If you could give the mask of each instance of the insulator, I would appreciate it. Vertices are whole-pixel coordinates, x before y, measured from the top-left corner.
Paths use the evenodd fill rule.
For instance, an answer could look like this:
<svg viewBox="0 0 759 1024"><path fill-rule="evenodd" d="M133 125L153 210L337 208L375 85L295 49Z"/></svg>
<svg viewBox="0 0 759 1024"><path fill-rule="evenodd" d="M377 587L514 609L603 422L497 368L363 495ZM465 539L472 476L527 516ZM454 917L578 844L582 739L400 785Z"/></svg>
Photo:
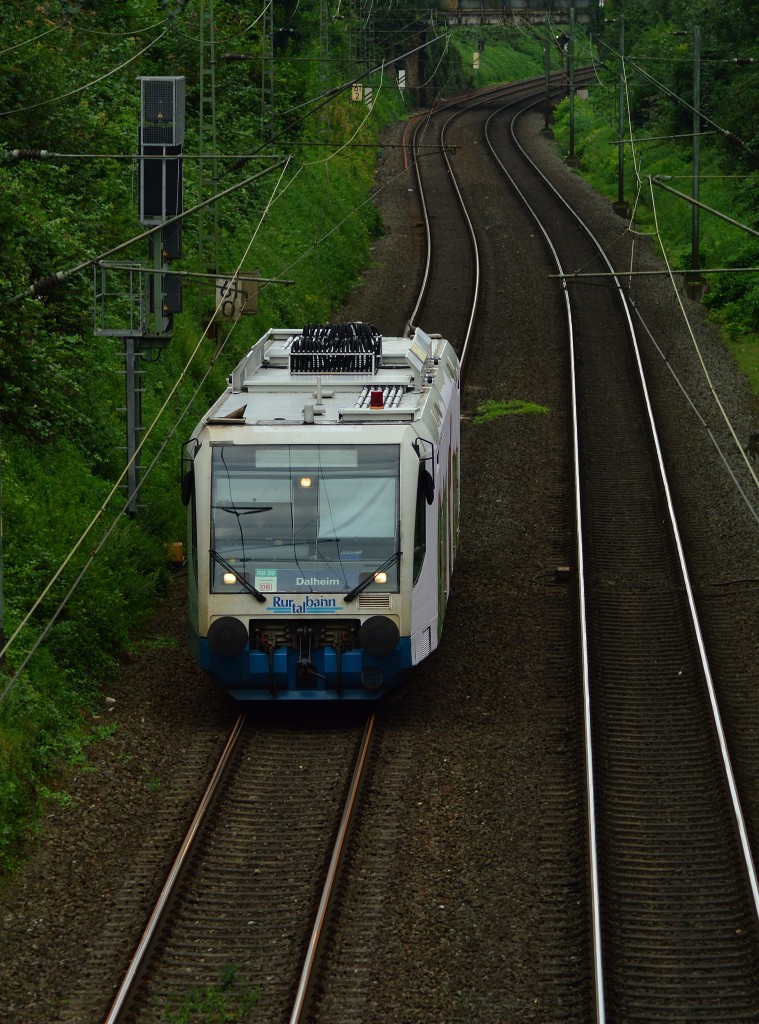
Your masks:
<svg viewBox="0 0 759 1024"><path fill-rule="evenodd" d="M64 280L65 280L67 275L62 272L55 273L57 274L50 275L35 282L33 286L35 295L44 295L48 294Z"/></svg>
<svg viewBox="0 0 759 1024"><path fill-rule="evenodd" d="M12 150L4 151L3 155L6 159L21 160L28 160L45 159L51 155L49 151L38 149L16 149Z"/></svg>

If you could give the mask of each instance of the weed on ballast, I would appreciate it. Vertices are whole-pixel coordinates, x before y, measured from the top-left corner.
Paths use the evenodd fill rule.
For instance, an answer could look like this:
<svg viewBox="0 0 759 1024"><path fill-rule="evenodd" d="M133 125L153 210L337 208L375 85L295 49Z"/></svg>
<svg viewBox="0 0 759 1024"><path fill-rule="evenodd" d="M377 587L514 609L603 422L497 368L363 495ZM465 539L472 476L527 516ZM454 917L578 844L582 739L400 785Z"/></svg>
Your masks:
<svg viewBox="0 0 759 1024"><path fill-rule="evenodd" d="M550 411L547 407L535 403L514 399L503 401L488 399L478 405L472 421L476 424L482 424L505 416L516 415L548 415Z"/></svg>
<svg viewBox="0 0 759 1024"><path fill-rule="evenodd" d="M165 1010L163 1018L166 1024L234 1024L248 1019L250 1013L260 998L260 988L251 988L238 984L236 967L230 966L224 969L219 983L193 987L186 993L179 1004Z"/></svg>

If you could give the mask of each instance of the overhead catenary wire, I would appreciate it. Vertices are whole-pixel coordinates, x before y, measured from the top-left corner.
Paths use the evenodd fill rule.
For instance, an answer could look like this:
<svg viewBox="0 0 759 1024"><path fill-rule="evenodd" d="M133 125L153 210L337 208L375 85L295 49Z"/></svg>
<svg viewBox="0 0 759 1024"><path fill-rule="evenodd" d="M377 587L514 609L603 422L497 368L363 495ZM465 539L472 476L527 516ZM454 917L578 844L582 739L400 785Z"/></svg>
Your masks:
<svg viewBox="0 0 759 1024"><path fill-rule="evenodd" d="M145 432L137 448L130 461L124 469L109 495L103 503L96 516L92 521L69 554L50 581L45 589L14 632L8 640L0 653L0 658L4 657L7 651L15 641L20 633L28 623L31 617L44 599L46 598L52 588L60 577L62 573L80 548L87 536L104 513L108 505L119 488L131 465L138 456L155 425L163 413L185 376L193 359L206 335L207 331L202 335L185 368L176 383L172 388L164 403L150 426ZM278 164L263 171L227 189L203 203L193 208L174 218L169 219L161 225L125 242L99 257L94 260L90 260L76 268L68 272L64 272L53 276L56 280L60 279L64 279L63 274L69 276L91 265L95 262L101 260L130 245L141 238L146 237L150 235L171 223L179 220L200 208L207 203L214 202L236 190L244 185L269 172L283 165ZM62 605L56 612L54 618L50 620L42 634L37 640L32 649L25 658L22 664L17 670L13 677L6 688L0 695L0 703L4 698L19 677L21 673L28 663L29 659L37 650L62 610ZM68 600L91 563L91 559L85 569L76 580L74 585L70 590L65 599ZM277 185L278 188L289 162L289 157L284 166ZM277 198L281 197L300 172L300 169L291 181L282 191ZM35 285L33 285L23 295L34 294ZM273 200L271 200L262 216L262 220L267 214ZM354 210L339 223L343 224L348 217L355 214L356 210ZM215 362L221 352L220 348L215 354L213 362ZM303 258L311 252L316 246L312 245L307 253L303 254ZM325 237L329 237L340 225L333 228ZM95 554L102 550L102 543L97 548ZM245 253L238 267L238 272L246 255ZM107 532L109 537L115 527L115 525ZM383 62L381 69L388 63L393 62ZM365 201L366 202L371 201L371 197ZM48 281L51 279L44 279ZM143 475L143 482L145 478Z"/></svg>
<svg viewBox="0 0 759 1024"><path fill-rule="evenodd" d="M715 435L677 375L671 361L658 343L646 322L639 308L632 297L627 296L634 311L649 339L662 359L689 406L700 423L701 427L705 430L723 463L737 490L755 521L759 524L759 511L739 481L733 468L730 464ZM741 582L754 582L745 580Z"/></svg>
<svg viewBox="0 0 759 1024"><path fill-rule="evenodd" d="M206 200L121 243L107 251L66 270L56 272L35 282L26 289L7 301L14 303L23 299L47 293L53 288L81 272L103 261L140 241L148 238L169 226L228 196L281 166L284 161L279 162L254 174L218 193Z"/></svg>
<svg viewBox="0 0 759 1024"><path fill-rule="evenodd" d="M128 240L111 249L76 266L63 271L58 271L35 282L22 292L12 297L9 302L14 303L28 297L45 294L74 275L115 254L198 211L250 183L257 177L268 172L267 169L234 185L199 204ZM320 94L311 101L317 104L304 114L275 133L271 140L264 143L243 161L238 160L223 173L226 174L248 160L259 156L269 145L294 128L335 98L351 88L356 82L372 75L443 38L447 37L450 33L445 33L389 60L383 62L360 76Z"/></svg>
<svg viewBox="0 0 759 1024"><path fill-rule="evenodd" d="M0 50L0 56L22 48L30 44L38 41L56 31L58 31L66 27L66 22L53 26L42 32L34 36Z"/></svg>
<svg viewBox="0 0 759 1024"><path fill-rule="evenodd" d="M150 426L144 435L137 450L119 478L95 517L37 601L18 628L8 640L0 653L2 659L73 557L91 530L104 513L107 505L118 491L131 465L138 456L154 427L180 385L207 334L206 329L186 364L185 368ZM5 690L0 695L0 704L16 682L31 658L42 643L57 619L123 516L128 510L130 503L126 503L90 556L87 562L50 619L21 666L17 669ZM218 360L232 332L230 330L214 354L204 375L168 437L164 441L155 457L144 471L135 489L135 494L139 492L169 441L190 409L212 368ZM279 277L286 273L309 256L350 218L355 215L374 198L375 192L351 211L303 253L284 268ZM303 165L299 166L290 181L277 193L286 169L285 165L269 202L235 272L239 272L261 225L273 204L281 200L303 170ZM386 187L408 172L405 168L381 187Z"/></svg>
<svg viewBox="0 0 759 1024"><path fill-rule="evenodd" d="M96 513L44 589L0 650L1 661L82 546L84 542L105 513L121 486L129 470L136 460L185 378L209 330L210 323L202 333L176 381L172 386L150 425L146 428L135 451ZM87 562L24 658L0 694L0 704L4 700L47 635L86 573L130 505L128 501L92 553ZM290 161L285 161L281 168L279 179L238 264L235 274L239 273L262 224L274 202L279 198L277 191ZM151 470L184 416L191 406L210 370L210 365L204 377L198 385L191 401L149 467ZM146 472L138 484L138 490L145 482ZM212 361L212 365L219 356L220 348ZM221 307L221 299L216 310Z"/></svg>
<svg viewBox="0 0 759 1024"><path fill-rule="evenodd" d="M750 152L748 145L740 136L721 125L701 110L697 111L689 101L661 82L628 56L620 53L610 44L604 43L612 54L652 84L664 94L675 101L681 106L692 113L697 113L702 120L722 136L742 148Z"/></svg>
<svg viewBox="0 0 759 1024"><path fill-rule="evenodd" d="M702 352L673 276L671 276L672 286L691 340L709 390L732 437L736 447L752 478L759 491L759 479L746 451L738 438L737 433L713 383ZM667 268L670 269L670 264L660 232L658 220L658 212L652 179L649 183L651 195L651 200L661 254Z"/></svg>
<svg viewBox="0 0 759 1024"><path fill-rule="evenodd" d="M240 182L236 185L232 186L228 189L227 189L222 193L206 202L214 202L223 196L228 195L230 191L234 191L236 188L241 187L249 181L256 177L260 175L254 175L253 178L247 179L243 182ZM143 232L142 236L139 236L134 239L128 241L121 246L117 247L113 250L110 251L107 255L111 255L117 251L130 245L142 238L149 236L154 232L152 231ZM171 220L166 222L158 228L166 226L166 223L169 223L175 220L181 219L181 217L186 216L194 212L204 204L199 204L199 206L187 211L180 215L175 218L171 218ZM82 269L86 266L91 264L95 260L91 260L84 264L79 267L75 268L66 275L72 275L70 274L76 272L81 269ZM164 404L164 406L160 412L154 423L149 430L152 430L158 420L166 408L169 398L167 400ZM171 393L172 394L174 393L177 387L181 384L181 380L183 379L183 375L180 375L180 377ZM379 70L383 70L388 64L393 61L383 61L382 65L379 68ZM139 446L137 451L139 451L147 437L147 432L142 439ZM446 34L445 36L437 37L435 38L444 38L448 41L446 43L447 48L449 41L447 37L451 34ZM34 285L27 294L40 294L35 292ZM29 620L28 617L23 625L18 628L22 630ZM10 640L4 649L3 649L2 653L4 654L10 644ZM53 275L56 279L60 280L62 275ZM40 602L45 597L47 592L40 597ZM38 639L40 644L44 638L44 634L43 636ZM422 45L429 45L436 40L432 40L428 43ZM402 59L405 54L401 56L394 59ZM101 514L104 510L104 504L100 511ZM101 544L96 550L98 551L101 550ZM51 626L53 621L48 625L48 630ZM33 608L29 615L33 614L34 608ZM346 88L350 86L351 82L347 84ZM24 666L22 669L19 669L18 672L23 671ZM277 168L269 168L270 171ZM420 49L424 47L418 47L415 49ZM36 650L39 644L38 643L35 647ZM39 601L35 607L39 606ZM16 634L10 639L14 639ZM105 257L100 257L97 259L101 259ZM103 539L103 543L107 539ZM59 615L59 611L55 613ZM30 652L30 656L34 652ZM262 174L268 171L263 171ZM2 696L6 695L3 692ZM333 89L333 96L335 93ZM186 367L184 372L186 374ZM136 458L136 452L134 458ZM123 474L121 478L123 480ZM119 485L117 482L117 488ZM410 52L415 52L414 50ZM341 89L337 91L342 91ZM332 98L331 96L327 98ZM70 593L74 592L72 590ZM25 662L26 667L27 662ZM368 73L371 74L372 72ZM284 169L283 172L284 175ZM192 362L192 356L191 359ZM98 516L99 519L99 513ZM199 344L200 346L200 341ZM61 568L62 570L62 565Z"/></svg>
<svg viewBox="0 0 759 1024"><path fill-rule="evenodd" d="M734 426L714 385L696 336L687 314L674 278L681 272L673 269L669 263L658 222L658 213L653 193L654 184L691 203L695 204L737 227L753 235L759 236L759 232L667 185L658 177L650 176L645 180L642 174L640 162L636 149L638 141L630 135L629 143L633 156L637 188L636 199L628 230L633 237L633 247L631 253L631 265L634 258L637 233L631 231L631 227L635 220L635 212L647 179L650 191L655 223L655 236L658 241L666 267L665 273L670 279L677 301L709 390L726 425L733 442L755 485L759 491L759 480L746 451L741 443ZM711 431L708 431L738 489L754 518L759 519L759 515L732 470ZM627 63L635 70L640 70L634 63L623 58L620 63L628 115L627 122L632 127L629 93L629 84L626 72ZM693 111L693 107L662 85L663 91ZM732 135L711 120L705 118L721 135ZM629 277L647 273L630 270ZM729 268L736 271L754 268ZM579 275L567 274L568 279ZM651 76L645 76L658 85ZM586 276L599 276L594 273Z"/></svg>
<svg viewBox="0 0 759 1024"><path fill-rule="evenodd" d="M101 36L108 38L124 38L138 36L154 30L167 23L171 18L164 18L156 22L138 29L117 31L88 28L72 21L76 14L81 12L77 11L59 23L33 36L0 50L0 56L20 49L26 46L39 41L57 31L69 29L78 33Z"/></svg>
<svg viewBox="0 0 759 1024"><path fill-rule="evenodd" d="M671 187L656 176L643 177L640 158L636 148L637 140L632 135L632 121L628 81L626 69L628 63L634 70L638 70L634 63L622 57L621 66L627 110L627 122L630 127L629 143L633 159L637 187L634 207L630 220L631 226L635 221L637 206L642 196L647 181L650 191L655 227L654 234L658 243L679 309L698 358L700 366L710 392L728 429L732 439L755 484L759 489L759 480L713 383L674 277L680 272L672 268L667 255L659 225L658 212L653 189L654 185L702 208L752 235L759 236L759 232ZM693 111L693 107L662 85L664 92ZM721 134L728 134L718 125L704 117ZM756 513L751 503L745 498L755 517ZM637 238L633 237L632 259Z"/></svg>
<svg viewBox="0 0 759 1024"><path fill-rule="evenodd" d="M28 622L34 612L45 598L66 567L77 552L110 503L114 495L118 490L131 465L138 456L140 451L155 425L155 421L146 430L131 460L124 469L103 503L95 518L91 522L64 560L33 605L9 639L0 653L0 659L4 656L8 649ZM187 367L180 376L180 380L172 388L158 415L160 417L187 371ZM254 175L249 181L280 168L284 171L287 166L287 161ZM192 359L200 346L199 342L191 357ZM96 261L88 261L88 266ZM200 339L202 341L208 329ZM164 227L167 222L157 228ZM228 193L235 190L234 186ZM98 260L105 258L100 256Z"/></svg>
<svg viewBox="0 0 759 1024"><path fill-rule="evenodd" d="M247 27L222 38L216 38L215 43L219 45L238 39L247 34L250 30L256 26L273 4L273 0L267 0L260 13ZM178 28L177 30L178 34L195 43L200 43L202 40L198 37L193 36L183 30Z"/></svg>
<svg viewBox="0 0 759 1024"><path fill-rule="evenodd" d="M300 115L273 134L271 138L254 150L253 157L263 152L271 145L300 125L307 118L316 113L338 96L351 89L354 85L413 54L430 46L436 42L447 37L451 33L445 33L425 42L404 53L383 61L367 71L337 86L331 88L283 112L280 116L284 117L301 109L306 106L311 106L311 109ZM224 171L220 178L238 168L243 161L237 161Z"/></svg>
<svg viewBox="0 0 759 1024"><path fill-rule="evenodd" d="M157 28L171 20L169 16L155 23L138 29L116 32L112 30L108 31L100 29L91 29L81 25L72 23L72 27L76 32L90 35L103 36L109 38L120 38L131 37L144 34Z"/></svg>
<svg viewBox="0 0 759 1024"><path fill-rule="evenodd" d="M138 52L114 68L100 76L66 93L40 101L36 103L11 109L11 110L0 111L0 118L26 112L56 103L89 89L117 73L140 57L159 42L167 33L167 28Z"/></svg>
<svg viewBox="0 0 759 1024"><path fill-rule="evenodd" d="M37 149L15 150L0 150L0 163L25 160L112 160L124 162L153 161L167 160L166 156L134 153L66 153ZM286 159L287 153L256 153L216 154L191 154L185 153L173 155L169 159L178 161L225 160L275 160ZM356 143L346 143L338 141L287 140L287 148L325 148L333 146L340 148L377 148L377 142ZM403 148L402 144L383 142L382 149Z"/></svg>
<svg viewBox="0 0 759 1024"><path fill-rule="evenodd" d="M382 89L384 80L384 66L383 68L377 94L362 120L355 130L352 136L342 145L326 157L306 163L305 166L312 166L318 164L325 164L338 156L341 151L349 146L363 128L367 121L371 116L377 99Z"/></svg>

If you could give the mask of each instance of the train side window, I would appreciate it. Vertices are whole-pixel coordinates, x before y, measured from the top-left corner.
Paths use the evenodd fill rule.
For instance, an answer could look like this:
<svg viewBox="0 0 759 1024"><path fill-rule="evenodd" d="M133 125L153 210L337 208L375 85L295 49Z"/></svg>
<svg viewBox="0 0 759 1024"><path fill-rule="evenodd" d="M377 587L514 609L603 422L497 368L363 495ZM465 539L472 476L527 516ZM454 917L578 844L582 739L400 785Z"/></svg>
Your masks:
<svg viewBox="0 0 759 1024"><path fill-rule="evenodd" d="M424 562L426 551L426 536L427 492L428 487L426 479L427 471L423 462L419 464L419 470L416 501L414 536L413 585L415 585L419 577Z"/></svg>
<svg viewBox="0 0 759 1024"><path fill-rule="evenodd" d="M198 578L198 550L197 527L197 518L196 499L194 489L190 499L190 525L191 547L190 553L192 578L197 582Z"/></svg>

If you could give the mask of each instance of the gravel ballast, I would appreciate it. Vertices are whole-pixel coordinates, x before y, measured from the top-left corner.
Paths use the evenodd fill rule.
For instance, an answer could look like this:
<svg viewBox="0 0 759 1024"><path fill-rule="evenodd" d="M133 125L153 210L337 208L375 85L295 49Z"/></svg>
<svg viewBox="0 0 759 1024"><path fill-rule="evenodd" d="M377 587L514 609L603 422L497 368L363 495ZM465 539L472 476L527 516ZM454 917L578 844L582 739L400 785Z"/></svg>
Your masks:
<svg viewBox="0 0 759 1024"><path fill-rule="evenodd" d="M577 688L572 590L554 571L572 560L564 337L555 309L535 303L536 279L548 273L541 242L512 198L498 198L478 147L458 145L455 166L482 196L478 217L491 223L487 257L498 270L497 284L487 293L463 400L461 538L441 649L418 669L404 696L387 710L385 749L394 759L375 775L365 831L378 844L376 885L387 889L386 913L364 938L377 952L375 973L365 979L364 1024L583 1020L586 948L583 865L574 852L584 827L576 781ZM59 782L68 802L49 804L25 868L4 887L0 904L0 1020L7 1024L79 1020L70 1010L77 992L97 976L118 982L155 894L131 886L134 865L146 866L157 887L175 853L235 708L194 665L185 646L184 575L178 572L145 640L124 664L94 725L116 723L115 732L88 748L86 764L67 769ZM717 438L736 478L749 496L753 486L715 409L712 389L720 396L744 445L759 428L758 403L698 304L684 300L697 334L698 350L682 324L670 283L659 277L638 279L630 294L653 337L642 350L655 403L670 411L662 430L665 454L682 511L699 593L743 581L749 596L735 606L745 644L736 655L747 679L759 659L756 594L759 566L756 520L711 440ZM373 321L386 335L402 333L422 258L411 175L402 171L400 124L387 130L378 164L376 200L387 231L375 243L363 282L333 319ZM632 240L625 223L561 161L552 143L541 136L542 118L530 116L523 131L530 150L587 218L614 258L624 261ZM486 398L515 398L546 407L548 415L516 416L475 424L475 407ZM740 698L748 729L757 724L759 704L748 685ZM345 1019L326 993L321 1018L335 1024ZM706 578L700 567L713 564L715 547L721 555L721 579ZM638 265L661 265L646 243L635 251Z"/></svg>

